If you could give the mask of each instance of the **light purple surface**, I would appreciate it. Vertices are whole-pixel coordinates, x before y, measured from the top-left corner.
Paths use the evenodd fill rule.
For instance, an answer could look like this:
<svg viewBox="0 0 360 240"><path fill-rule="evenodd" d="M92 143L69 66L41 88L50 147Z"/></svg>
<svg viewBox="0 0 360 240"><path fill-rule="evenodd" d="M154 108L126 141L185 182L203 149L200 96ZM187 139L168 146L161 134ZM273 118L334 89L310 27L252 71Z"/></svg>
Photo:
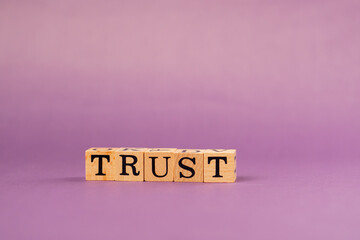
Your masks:
<svg viewBox="0 0 360 240"><path fill-rule="evenodd" d="M92 1L0 1L0 239L247 239L325 239L360 240L360 147L360 1L166 1ZM204 184L112 182L84 182L84 150L93 146L111 146L201 148L236 148L238 152L238 181L234 184Z"/></svg>

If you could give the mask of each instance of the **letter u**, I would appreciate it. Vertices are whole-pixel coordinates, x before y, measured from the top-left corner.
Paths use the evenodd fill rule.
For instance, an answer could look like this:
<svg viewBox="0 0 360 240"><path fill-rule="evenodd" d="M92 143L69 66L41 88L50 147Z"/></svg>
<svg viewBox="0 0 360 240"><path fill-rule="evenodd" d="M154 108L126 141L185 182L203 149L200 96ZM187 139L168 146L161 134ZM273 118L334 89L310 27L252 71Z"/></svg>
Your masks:
<svg viewBox="0 0 360 240"><path fill-rule="evenodd" d="M166 176L168 172L168 159L171 157L163 157L166 161L166 171L164 175L159 175L156 173L155 160L158 158L156 157L150 157L152 160L152 172L154 176L161 178Z"/></svg>

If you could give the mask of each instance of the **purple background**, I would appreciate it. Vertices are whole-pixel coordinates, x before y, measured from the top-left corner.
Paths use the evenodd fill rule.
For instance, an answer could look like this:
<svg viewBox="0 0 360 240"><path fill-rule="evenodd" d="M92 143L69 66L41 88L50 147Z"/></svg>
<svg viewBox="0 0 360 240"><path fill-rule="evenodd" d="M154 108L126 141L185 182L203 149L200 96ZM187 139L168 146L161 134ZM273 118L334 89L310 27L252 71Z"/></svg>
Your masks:
<svg viewBox="0 0 360 240"><path fill-rule="evenodd" d="M0 239L247 239L359 239L360 203L360 5L359 1L101 1L0 1L0 170ZM236 148L238 152L238 178L236 184L204 184L113 182L84 182L84 150L93 146L122 147Z"/></svg>

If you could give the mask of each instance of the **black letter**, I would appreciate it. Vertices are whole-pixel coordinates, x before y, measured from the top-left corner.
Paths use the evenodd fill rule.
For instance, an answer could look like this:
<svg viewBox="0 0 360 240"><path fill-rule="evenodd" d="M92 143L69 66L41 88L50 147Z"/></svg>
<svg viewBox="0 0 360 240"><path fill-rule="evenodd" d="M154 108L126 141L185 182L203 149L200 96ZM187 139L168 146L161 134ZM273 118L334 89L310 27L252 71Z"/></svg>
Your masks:
<svg viewBox="0 0 360 240"><path fill-rule="evenodd" d="M216 166L215 164L216 170L215 175L212 177L224 177L220 175L220 160L224 160L225 164L227 164L227 157L208 157L208 164L210 164L211 160L216 160L216 164L215 162Z"/></svg>
<svg viewBox="0 0 360 240"><path fill-rule="evenodd" d="M119 174L122 175L129 175L126 171L126 166L130 166L132 168L133 174L133 175L137 176L141 173L138 171L137 173L136 170L135 166L134 166L137 162L138 161L136 156L130 155L120 155L122 158L122 173ZM133 163L126 163L126 159L127 157L132 158L134 159Z"/></svg>
<svg viewBox="0 0 360 240"><path fill-rule="evenodd" d="M184 157L179 160L179 166L182 168L191 172L191 175L190 176L186 176L181 173L183 172L180 172L180 178L192 178L195 174L195 173L194 169L190 167L183 164L182 161L186 159L191 161L194 165L196 164L195 161L195 156L194 158Z"/></svg>
<svg viewBox="0 0 360 240"><path fill-rule="evenodd" d="M109 163L110 161L109 155L91 155L91 162L93 162L95 158L99 158L99 172L96 174L94 175L107 175L103 173L102 170L102 161L103 163L102 159L105 158Z"/></svg>
<svg viewBox="0 0 360 240"><path fill-rule="evenodd" d="M171 157L164 157L166 160L166 170L165 174L161 176L156 174L155 167L155 159L158 157L150 157L152 160L152 171L153 175L155 175L157 177L165 177L167 175L168 171L168 159Z"/></svg>

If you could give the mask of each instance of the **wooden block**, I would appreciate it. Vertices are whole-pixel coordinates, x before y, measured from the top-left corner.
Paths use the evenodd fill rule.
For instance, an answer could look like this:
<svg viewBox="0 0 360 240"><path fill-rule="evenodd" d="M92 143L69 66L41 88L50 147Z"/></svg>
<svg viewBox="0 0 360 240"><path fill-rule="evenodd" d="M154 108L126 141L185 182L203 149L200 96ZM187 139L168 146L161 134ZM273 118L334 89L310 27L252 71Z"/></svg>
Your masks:
<svg viewBox="0 0 360 240"><path fill-rule="evenodd" d="M209 149L204 151L204 182L236 182L236 149Z"/></svg>
<svg viewBox="0 0 360 240"><path fill-rule="evenodd" d="M115 179L117 181L144 181L144 153L148 148L121 148L115 151L115 162L113 166L116 170L116 174Z"/></svg>
<svg viewBox="0 0 360 240"><path fill-rule="evenodd" d="M204 178L204 154L203 150L193 149L178 149L176 152L176 156L174 172L174 182L203 182Z"/></svg>
<svg viewBox="0 0 360 240"><path fill-rule="evenodd" d="M144 155L145 177L145 181L174 181L174 169L176 153L175 154L176 148L154 148L146 150Z"/></svg>
<svg viewBox="0 0 360 240"><path fill-rule="evenodd" d="M86 150L85 154L86 180L115 180L115 173L116 169L114 168L114 164L115 152L119 148L91 148Z"/></svg>

